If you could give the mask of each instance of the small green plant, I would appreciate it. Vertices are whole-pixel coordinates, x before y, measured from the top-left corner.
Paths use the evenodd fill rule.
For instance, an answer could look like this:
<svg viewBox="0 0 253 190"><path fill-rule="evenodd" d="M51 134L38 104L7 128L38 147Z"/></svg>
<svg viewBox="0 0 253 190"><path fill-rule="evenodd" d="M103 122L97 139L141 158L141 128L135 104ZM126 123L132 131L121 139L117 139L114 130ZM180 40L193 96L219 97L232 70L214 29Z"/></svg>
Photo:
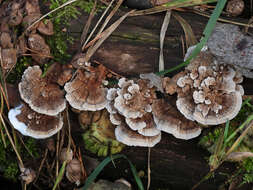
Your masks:
<svg viewBox="0 0 253 190"><path fill-rule="evenodd" d="M66 63L71 57L72 56L67 53L68 48L68 44L69 44L73 43L74 39L66 30L70 25L70 21L73 19L77 19L81 14L81 11L86 11L84 12L90 13L92 8L94 4L94 1L90 0L89 1L81 0L73 3L65 7L54 13L49 16L51 21L53 22L54 28L54 35L50 37L47 38L47 42L51 49L51 52L53 56L55 61L57 61L61 63ZM50 10L53 10L57 8L61 5L67 2L69 0L50 0ZM104 7L99 5L98 10L102 10Z"/></svg>
<svg viewBox="0 0 253 190"><path fill-rule="evenodd" d="M223 162L227 161L228 157L234 152L253 152L253 144L251 147L252 141L249 145L247 138L252 132L253 114L253 107L250 101L252 99L246 99L243 103L242 107L238 115L232 120L227 122L225 127L219 127L210 132L199 140L200 145L208 150L212 154L209 158L210 172L197 184L192 188L194 189L202 182L210 177L213 173ZM249 183L253 182L253 158L248 158L239 163L239 169L235 172L235 176L239 176L239 175L243 177L242 183Z"/></svg>
<svg viewBox="0 0 253 190"><path fill-rule="evenodd" d="M7 82L11 83L15 83L16 81L20 81L20 80L22 77L22 75L25 69L33 63L31 62L33 62L31 57L25 56L23 56L18 59L16 64L12 71L10 73L7 78Z"/></svg>

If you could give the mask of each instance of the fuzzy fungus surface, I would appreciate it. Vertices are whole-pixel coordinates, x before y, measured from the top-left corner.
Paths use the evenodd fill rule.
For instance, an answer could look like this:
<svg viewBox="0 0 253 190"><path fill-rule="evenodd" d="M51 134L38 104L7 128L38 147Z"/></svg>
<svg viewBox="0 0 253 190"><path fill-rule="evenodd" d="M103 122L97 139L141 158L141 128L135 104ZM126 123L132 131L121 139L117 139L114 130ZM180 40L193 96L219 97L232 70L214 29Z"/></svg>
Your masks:
<svg viewBox="0 0 253 190"><path fill-rule="evenodd" d="M42 78L42 72L39 66L35 66L31 67L28 67L23 74L21 82L19 84L19 90L21 98L35 111L42 114L50 115L52 116L57 115L64 110L66 106L66 102L64 98L64 92L59 88L58 84L54 83L53 83L45 78L47 77Z"/></svg>
<svg viewBox="0 0 253 190"><path fill-rule="evenodd" d="M241 107L242 101L243 89L241 85L239 84L243 79L241 74L231 66L224 64L218 64L214 56L209 52L201 52L186 68L181 74L177 81L177 88L178 98L176 102L176 105L178 109L186 118L191 120L196 121L204 125L217 125L225 122L234 118L238 113Z"/></svg>

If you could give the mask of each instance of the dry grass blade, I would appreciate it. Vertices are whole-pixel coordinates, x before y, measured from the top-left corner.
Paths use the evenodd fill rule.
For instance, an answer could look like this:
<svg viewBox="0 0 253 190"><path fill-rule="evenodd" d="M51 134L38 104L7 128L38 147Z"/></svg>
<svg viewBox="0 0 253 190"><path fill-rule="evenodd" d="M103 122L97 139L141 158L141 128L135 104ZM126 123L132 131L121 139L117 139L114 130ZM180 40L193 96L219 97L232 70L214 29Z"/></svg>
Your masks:
<svg viewBox="0 0 253 190"><path fill-rule="evenodd" d="M159 71L163 71L164 69L164 63L163 48L164 40L166 33L170 20L171 15L171 11L167 11L165 16L164 19L161 29L160 36L160 48L159 63Z"/></svg>
<svg viewBox="0 0 253 190"><path fill-rule="evenodd" d="M134 10L133 10L129 12L124 15L120 18L114 23L103 32L101 33L101 37L94 46L90 47L87 52L85 56L85 61L88 62L92 56L100 46L111 34L120 24L128 15L134 12Z"/></svg>
<svg viewBox="0 0 253 190"><path fill-rule="evenodd" d="M16 148L16 147L13 141L7 128L5 124L4 120L2 116L2 114L0 114L0 121L2 124L4 128L10 142L15 152L18 159L20 168L24 168L24 165L20 155Z"/></svg>
<svg viewBox="0 0 253 190"><path fill-rule="evenodd" d="M182 27L184 31L185 35L186 44L186 48L188 48L190 46L197 44L197 41L193 31L191 27L188 22L181 17L181 16L174 12L172 13L174 14L172 14L180 24Z"/></svg>
<svg viewBox="0 0 253 190"><path fill-rule="evenodd" d="M82 49L83 51L85 47L88 42L94 33L96 29L100 23L107 12L115 0L112 0L109 5L108 5L106 9L101 16L95 26L86 40L83 45Z"/></svg>
<svg viewBox="0 0 253 190"><path fill-rule="evenodd" d="M97 34L98 35L100 35L110 20L117 11L124 0L119 0L117 3L117 4L111 12L107 17L104 22L102 26Z"/></svg>
<svg viewBox="0 0 253 190"><path fill-rule="evenodd" d="M183 7L187 7L197 5L205 4L215 2L217 2L217 0L172 0L172 1L167 3L160 6L158 6L148 9L137 11L129 15L130 16L137 16L151 14L157 13L173 9Z"/></svg>
<svg viewBox="0 0 253 190"><path fill-rule="evenodd" d="M237 139L229 150L227 151L226 156L227 156L231 153L238 147L240 143L247 133L252 126L253 128L253 114L252 117L248 118L250 119L250 121L247 127L243 132Z"/></svg>
<svg viewBox="0 0 253 190"><path fill-rule="evenodd" d="M91 22L95 14L97 2L97 0L95 0L94 5L91 11L88 19L84 28L83 29L81 36L81 41L80 39L81 43L81 46L83 46L85 40L88 33L89 27L90 29Z"/></svg>
<svg viewBox="0 0 253 190"><path fill-rule="evenodd" d="M245 23L239 22L232 20L230 20L222 18L218 18L218 21L225 22L223 23L228 23L240 26L248 27L249 28L253 28L253 24L251 23ZM209 18L211 17L211 15L207 13L203 13L203 12L197 10L193 10L193 12L199 15Z"/></svg>

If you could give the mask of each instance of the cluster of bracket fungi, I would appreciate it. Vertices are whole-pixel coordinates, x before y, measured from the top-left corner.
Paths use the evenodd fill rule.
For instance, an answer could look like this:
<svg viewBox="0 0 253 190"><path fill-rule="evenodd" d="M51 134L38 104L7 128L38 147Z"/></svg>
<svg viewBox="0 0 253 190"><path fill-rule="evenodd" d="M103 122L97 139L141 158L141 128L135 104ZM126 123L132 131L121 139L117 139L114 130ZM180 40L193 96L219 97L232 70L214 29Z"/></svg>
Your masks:
<svg viewBox="0 0 253 190"><path fill-rule="evenodd" d="M242 102L243 88L240 84L243 79L242 75L231 66L218 63L215 57L208 51L203 51L181 72L171 78L165 77L158 77L153 74L142 74L141 78L132 80L124 78L119 78L118 84L108 89L108 85L106 79L109 71L102 65L92 66L88 64L77 69L72 77L68 77L59 84L59 78L62 78L62 73L57 75L54 68L50 69L45 77L41 77L42 72L39 66L28 67L24 73L21 81L19 87L20 96L25 103L9 111L9 118L14 127L19 130L22 134L31 136L35 138L45 138L51 136L59 131L63 125L61 113L65 108L67 102L75 109L81 111L96 111L106 109L109 113L111 123L115 125L115 138L120 142L129 146L137 146L152 147L158 143L161 139L161 131L169 133L180 139L190 139L198 136L201 132L201 125L219 125L235 117L240 110ZM156 96L158 91L163 92L161 97ZM64 85L64 90L59 87ZM73 73L74 69L68 69Z"/></svg>
<svg viewBox="0 0 253 190"><path fill-rule="evenodd" d="M234 118L240 110L242 102L243 88L240 84L244 78L234 67L223 63L228 59L222 60L214 54L211 41L209 44L211 48L202 52L181 72L171 78L165 77L159 77L153 74L143 74L137 79L118 78L118 84L113 86L108 85L107 79L109 70L101 64L95 65L84 62L83 54L77 54L70 65L62 65L58 63L52 64L45 76L39 66L47 62L50 55L50 49L41 35L53 35L52 23L48 20L30 25L41 16L39 8L38 1L27 0L22 2L16 1L3 3L0 10L7 9L7 11L0 11L1 26L0 31L0 37L1 57L3 61L3 69L11 69L17 61L17 56L29 52L35 64L26 69L19 84L19 92L23 102L18 106L10 110L8 115L12 125L24 135L36 138L47 138L57 133L63 126L62 112L66 109L67 101L71 107L80 111L97 111L105 109L109 112L108 117L114 126L115 137L119 142L131 146L154 147L161 139L161 131L169 133L180 139L190 139L198 136L201 132L201 125L218 125ZM20 36L12 32L12 26L21 25L25 28L24 33ZM245 41L243 36L236 37L241 41ZM162 95L157 97L159 90Z"/></svg>

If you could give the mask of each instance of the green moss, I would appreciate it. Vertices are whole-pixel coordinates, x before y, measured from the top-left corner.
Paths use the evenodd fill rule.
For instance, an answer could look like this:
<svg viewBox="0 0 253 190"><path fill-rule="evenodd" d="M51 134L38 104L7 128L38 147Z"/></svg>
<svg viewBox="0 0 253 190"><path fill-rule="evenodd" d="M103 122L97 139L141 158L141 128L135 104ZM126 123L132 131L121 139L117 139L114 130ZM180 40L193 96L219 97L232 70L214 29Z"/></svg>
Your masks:
<svg viewBox="0 0 253 190"><path fill-rule="evenodd" d="M5 168L3 176L8 179L13 181L17 181L17 177L19 173L18 165L17 162L10 162L12 163L8 164L7 168Z"/></svg>
<svg viewBox="0 0 253 190"><path fill-rule="evenodd" d="M70 25L70 21L73 19L77 19L81 14L81 11L86 11L84 12L90 13L93 7L94 3L94 1L90 0L88 1L80 0L65 7L54 13L49 16L51 21L53 22L54 28L54 35L47 38L46 39L47 44L49 45L51 49L51 53L54 58L54 60L61 63L65 63L69 61L71 57L72 56L67 53L68 48L68 44L69 44L73 43L74 39L69 34L66 30ZM67 2L69 0L50 0L51 4L50 5L50 10L53 10L57 8L61 5ZM98 10L102 10L105 6L98 6Z"/></svg>
<svg viewBox="0 0 253 190"><path fill-rule="evenodd" d="M24 71L28 66L32 64L32 62L33 62L31 57L27 57L23 56L18 59L16 64L12 71L10 73L7 78L7 82L11 83L15 83L16 81L20 81L22 77L22 75Z"/></svg>

